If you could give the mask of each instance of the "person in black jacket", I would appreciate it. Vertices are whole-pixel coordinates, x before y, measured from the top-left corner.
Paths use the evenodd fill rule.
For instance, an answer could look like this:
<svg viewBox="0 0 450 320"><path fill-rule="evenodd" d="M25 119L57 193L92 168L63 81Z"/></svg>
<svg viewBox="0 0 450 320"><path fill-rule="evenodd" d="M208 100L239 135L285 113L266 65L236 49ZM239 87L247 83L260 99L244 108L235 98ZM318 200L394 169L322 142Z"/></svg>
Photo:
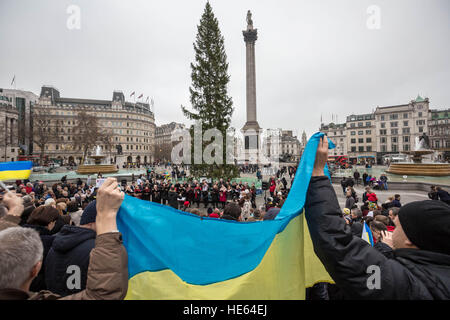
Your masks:
<svg viewBox="0 0 450 320"><path fill-rule="evenodd" d="M438 186L437 188L436 186L436 190L440 200L449 205L450 205L450 194L445 190Z"/></svg>
<svg viewBox="0 0 450 320"><path fill-rule="evenodd" d="M178 194L179 193L175 192L175 188L176 187L172 186L168 194L168 202L169 206L174 207L172 208L178 209L178 204L179 206L178 199Z"/></svg>
<svg viewBox="0 0 450 320"><path fill-rule="evenodd" d="M45 260L45 280L47 289L62 296L65 296L79 292L85 289L86 284L91 250L95 247L96 231L96 218L97 214L96 205L96 201L92 201L84 210L80 220L80 227L65 225L57 235L56 235L50 250ZM75 278L79 275L79 281Z"/></svg>
<svg viewBox="0 0 450 320"><path fill-rule="evenodd" d="M357 299L450 299L450 225L450 206L440 201L429 200L413 202L403 205L394 221L396 227L391 237L385 237L382 241L394 247L393 259L389 259L361 238L353 236L350 229L341 217L341 212L337 198L329 179L324 174L324 169L328 156L328 142L326 136L320 141L316 156L316 160L305 203L306 218L315 253L346 298Z"/></svg>
<svg viewBox="0 0 450 320"><path fill-rule="evenodd" d="M59 217L59 213L57 209L51 206L40 206L32 211L28 219L26 224L23 225L23 227L31 228L35 230L39 233L43 246L43 263L41 269L36 277L31 284L30 289L31 291L36 292L47 289L46 285L44 267L45 269L45 259L48 254L53 243L55 237L53 234L52 230L55 226L56 222Z"/></svg>

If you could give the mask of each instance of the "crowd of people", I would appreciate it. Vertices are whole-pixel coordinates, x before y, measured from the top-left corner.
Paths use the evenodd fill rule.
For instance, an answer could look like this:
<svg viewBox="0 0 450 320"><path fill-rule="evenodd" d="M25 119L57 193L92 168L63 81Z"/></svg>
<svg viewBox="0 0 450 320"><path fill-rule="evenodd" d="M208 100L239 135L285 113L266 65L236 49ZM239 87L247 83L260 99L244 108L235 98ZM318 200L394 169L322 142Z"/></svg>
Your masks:
<svg viewBox="0 0 450 320"><path fill-rule="evenodd" d="M86 289L91 251L95 248L96 234L97 200L99 188L96 180L89 176L85 181L79 178L71 182L64 176L59 183L48 185L41 181L17 180L12 191L0 190L3 199L0 208L0 230L15 226L35 230L39 236L43 246L41 269L28 287L31 292L51 291L61 297L71 296L79 293ZM268 197L265 204L257 208L256 201L257 190L254 184L244 183L221 179L215 182L199 181L182 182L152 171L146 176L142 174L132 181L120 184L120 190L125 194L144 200L167 205L203 217L249 222L274 219L280 210L289 191L281 181L275 177L270 178L271 185L278 183L276 191L272 192L273 197ZM3 198L12 193L19 196L23 208L13 224L8 222L8 202ZM79 287L68 287L66 283L70 275L67 271L72 264L80 267L81 280Z"/></svg>

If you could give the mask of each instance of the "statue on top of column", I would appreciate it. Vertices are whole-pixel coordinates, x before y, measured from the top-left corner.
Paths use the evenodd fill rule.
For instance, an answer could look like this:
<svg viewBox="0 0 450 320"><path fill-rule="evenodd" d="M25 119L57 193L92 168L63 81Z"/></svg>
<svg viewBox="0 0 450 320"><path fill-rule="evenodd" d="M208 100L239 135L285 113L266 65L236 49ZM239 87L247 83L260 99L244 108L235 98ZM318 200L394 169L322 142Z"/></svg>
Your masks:
<svg viewBox="0 0 450 320"><path fill-rule="evenodd" d="M253 29L253 25L252 14L250 10L248 10L247 17L248 30L249 29Z"/></svg>

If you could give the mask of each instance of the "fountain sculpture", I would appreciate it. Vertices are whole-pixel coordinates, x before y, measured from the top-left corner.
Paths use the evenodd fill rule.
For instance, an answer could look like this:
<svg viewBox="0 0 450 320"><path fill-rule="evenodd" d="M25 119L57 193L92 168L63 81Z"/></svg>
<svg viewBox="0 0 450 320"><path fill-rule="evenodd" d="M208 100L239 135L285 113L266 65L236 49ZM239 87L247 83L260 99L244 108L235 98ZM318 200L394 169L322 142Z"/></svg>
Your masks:
<svg viewBox="0 0 450 320"><path fill-rule="evenodd" d="M94 159L94 164L84 164L79 166L77 172L79 174L86 174L107 173L114 173L118 172L118 171L117 167L113 164L102 164L103 160L106 156L101 154L101 150L100 146L96 146L95 149L95 155L91 155L88 157Z"/></svg>
<svg viewBox="0 0 450 320"><path fill-rule="evenodd" d="M387 171L386 172L394 174L403 175L430 176L440 177L441 176L450 176L450 164L446 163L423 163L423 156L425 155L434 153L434 151L430 149L429 144L429 138L424 132L423 135L415 138L415 151L406 151L402 152L409 155L412 161L413 162L402 163L404 162L391 163Z"/></svg>

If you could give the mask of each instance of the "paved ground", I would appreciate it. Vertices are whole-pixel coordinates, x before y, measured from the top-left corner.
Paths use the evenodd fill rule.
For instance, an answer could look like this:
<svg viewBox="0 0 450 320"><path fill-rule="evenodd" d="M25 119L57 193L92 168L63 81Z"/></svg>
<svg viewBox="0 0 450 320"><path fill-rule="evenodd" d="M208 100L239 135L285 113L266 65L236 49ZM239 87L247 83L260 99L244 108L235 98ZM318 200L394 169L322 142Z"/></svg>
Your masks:
<svg viewBox="0 0 450 320"><path fill-rule="evenodd" d="M398 191L394 190L390 190L384 191L374 190L379 200L379 204L385 202L388 198L388 197L392 196L397 193L401 195L401 203L404 204L415 201L425 200L429 200L427 192L421 191L408 191L400 190ZM345 197L342 190L341 186L337 184L333 184L333 186L337 195L340 206L343 208L345 204ZM362 197L364 190L363 186L359 185L354 187L360 201L357 204L358 206L361 205Z"/></svg>

